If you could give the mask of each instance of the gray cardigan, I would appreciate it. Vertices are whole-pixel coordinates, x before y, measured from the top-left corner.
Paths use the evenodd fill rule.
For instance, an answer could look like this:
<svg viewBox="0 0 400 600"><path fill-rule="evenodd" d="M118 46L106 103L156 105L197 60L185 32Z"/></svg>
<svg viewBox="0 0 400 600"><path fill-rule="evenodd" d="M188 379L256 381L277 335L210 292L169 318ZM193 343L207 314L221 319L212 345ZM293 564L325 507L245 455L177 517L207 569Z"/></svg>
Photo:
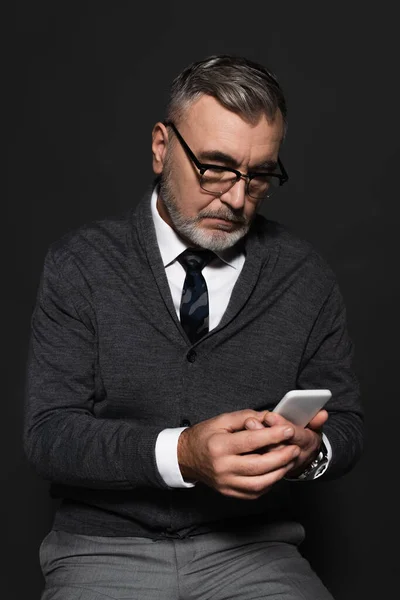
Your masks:
<svg viewBox="0 0 400 600"><path fill-rule="evenodd" d="M336 478L351 469L361 454L363 434L363 416L356 379L351 366L353 348L346 329L345 307L333 271L309 243L294 236L278 223L257 216L245 241L246 260L221 323L193 347L188 341L176 315L157 243L148 194L137 207L121 217L106 219L81 227L50 246L47 253L32 322L25 402L24 444L26 455L40 476L49 481L51 496L62 499L55 515L54 528L91 535L181 536L222 526L238 526L241 518L262 514L266 521L285 518L290 514L290 486L316 484L279 482L264 496L254 502L228 498L200 483L189 489L168 489L158 472L155 459L155 444L158 433L166 427L177 427L186 419L193 424L224 412L246 408L271 409L290 388L329 388L333 395L327 406L330 416L324 428L333 449L333 462L322 479Z"/></svg>

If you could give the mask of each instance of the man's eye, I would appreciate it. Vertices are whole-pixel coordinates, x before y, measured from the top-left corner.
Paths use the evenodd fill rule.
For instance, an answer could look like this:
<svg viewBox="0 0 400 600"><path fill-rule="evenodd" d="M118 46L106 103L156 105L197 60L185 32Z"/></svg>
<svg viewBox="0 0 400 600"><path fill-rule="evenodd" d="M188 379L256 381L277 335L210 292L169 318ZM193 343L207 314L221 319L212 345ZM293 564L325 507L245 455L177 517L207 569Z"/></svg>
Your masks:
<svg viewBox="0 0 400 600"><path fill-rule="evenodd" d="M209 168L204 172L203 179L210 181L229 181L233 179L236 179L236 175L230 171L226 171L218 169Z"/></svg>

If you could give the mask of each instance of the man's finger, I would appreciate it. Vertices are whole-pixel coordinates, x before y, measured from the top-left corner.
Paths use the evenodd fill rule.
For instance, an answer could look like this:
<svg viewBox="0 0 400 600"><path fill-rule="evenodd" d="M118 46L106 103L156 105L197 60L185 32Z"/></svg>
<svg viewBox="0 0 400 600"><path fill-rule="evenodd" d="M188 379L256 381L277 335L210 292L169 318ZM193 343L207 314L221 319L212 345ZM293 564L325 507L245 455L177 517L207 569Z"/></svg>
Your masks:
<svg viewBox="0 0 400 600"><path fill-rule="evenodd" d="M253 419L261 422L265 417L268 411L256 411L252 409L243 409L243 410L226 413L216 417L216 424L222 429L233 433L244 429L244 425L247 419Z"/></svg>
<svg viewBox="0 0 400 600"><path fill-rule="evenodd" d="M274 452L267 452L263 454L252 454L242 455L235 457L231 464L235 474L247 477L253 477L260 476L284 467L290 462L294 461L300 455L300 450L298 446L294 445L283 445L274 449Z"/></svg>
<svg viewBox="0 0 400 600"><path fill-rule="evenodd" d="M295 463L290 461L288 464L280 468L264 474L252 477L237 476L231 481L229 485L225 485L221 486L220 490L223 494L245 500L253 500L258 498L267 492L275 483L283 478L293 467Z"/></svg>
<svg viewBox="0 0 400 600"><path fill-rule="evenodd" d="M254 418L250 418L246 420L244 424L245 429L251 430L264 429L265 427L266 426L262 424L262 422Z"/></svg>
<svg viewBox="0 0 400 600"><path fill-rule="evenodd" d="M236 432L229 437L229 450L231 454L240 454L254 452L265 446L279 444L292 438L294 434L294 430L293 426L281 426L283 427L266 428L264 427L251 430L244 430Z"/></svg>

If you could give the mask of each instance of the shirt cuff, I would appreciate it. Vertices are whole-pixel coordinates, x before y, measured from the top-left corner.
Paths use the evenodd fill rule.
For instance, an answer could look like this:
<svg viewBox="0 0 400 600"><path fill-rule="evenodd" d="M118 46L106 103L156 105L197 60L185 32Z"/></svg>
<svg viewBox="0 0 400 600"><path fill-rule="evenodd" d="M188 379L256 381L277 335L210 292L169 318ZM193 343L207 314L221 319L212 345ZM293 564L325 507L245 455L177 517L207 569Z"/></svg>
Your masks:
<svg viewBox="0 0 400 600"><path fill-rule="evenodd" d="M332 457L332 448L329 441L327 437L323 432L322 434L322 440L326 448L327 452L327 467L328 467L331 461Z"/></svg>
<svg viewBox="0 0 400 600"><path fill-rule="evenodd" d="M179 466L177 455L177 448L179 436L186 427L181 427L179 428L168 428L161 431L158 436L156 441L155 452L157 466L160 474L164 481L169 487L178 488L187 488L194 487L194 483L186 482L182 477Z"/></svg>

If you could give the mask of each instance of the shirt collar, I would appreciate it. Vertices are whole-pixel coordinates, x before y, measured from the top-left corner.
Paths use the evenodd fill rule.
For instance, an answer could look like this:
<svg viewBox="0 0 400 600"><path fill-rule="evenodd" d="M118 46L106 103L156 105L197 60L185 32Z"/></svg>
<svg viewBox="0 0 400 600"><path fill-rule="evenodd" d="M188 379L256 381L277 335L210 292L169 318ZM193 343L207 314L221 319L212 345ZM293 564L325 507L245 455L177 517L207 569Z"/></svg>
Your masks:
<svg viewBox="0 0 400 600"><path fill-rule="evenodd" d="M156 186L153 191L151 198L151 209L157 240L161 255L164 267L169 266L185 250L190 246L163 220L158 211L157 207L158 187ZM235 247L227 249L223 251L219 251L215 253L223 262L235 269L240 268L244 261L244 253L239 243Z"/></svg>

